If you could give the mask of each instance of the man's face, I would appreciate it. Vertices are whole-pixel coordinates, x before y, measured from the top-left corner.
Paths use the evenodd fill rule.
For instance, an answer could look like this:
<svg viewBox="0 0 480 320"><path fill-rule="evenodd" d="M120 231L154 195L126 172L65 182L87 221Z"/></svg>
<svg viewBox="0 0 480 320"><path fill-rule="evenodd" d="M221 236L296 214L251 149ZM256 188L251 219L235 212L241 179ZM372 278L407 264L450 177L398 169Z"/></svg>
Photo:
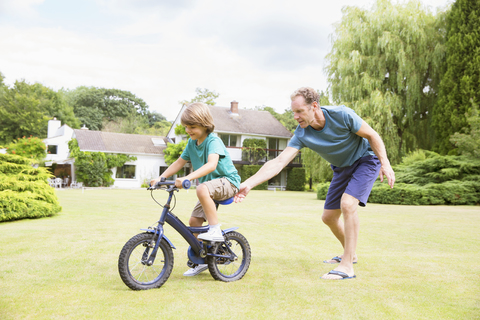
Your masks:
<svg viewBox="0 0 480 320"><path fill-rule="evenodd" d="M299 124L301 128L305 128L309 126L313 122L314 118L314 106L306 104L303 96L297 96L292 100L291 104L291 108L294 114L294 118Z"/></svg>

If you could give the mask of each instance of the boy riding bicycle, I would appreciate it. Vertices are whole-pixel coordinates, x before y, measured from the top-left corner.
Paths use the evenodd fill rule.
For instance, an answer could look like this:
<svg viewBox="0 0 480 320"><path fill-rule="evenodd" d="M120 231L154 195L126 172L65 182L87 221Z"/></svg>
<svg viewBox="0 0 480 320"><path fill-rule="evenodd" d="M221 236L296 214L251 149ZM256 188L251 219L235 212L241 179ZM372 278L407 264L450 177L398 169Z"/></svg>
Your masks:
<svg viewBox="0 0 480 320"><path fill-rule="evenodd" d="M224 241L217 214L214 200L221 201L232 197L238 192L240 184L240 177L222 140L213 134L214 126L213 118L207 105L203 103L193 103L188 105L181 117L181 122L190 138L181 156L158 178L151 180L151 186L155 185L162 177L167 178L175 174L190 160L194 171L184 177L177 178L175 182L176 187L181 188L183 180L199 180L201 184L196 189L196 193L199 200L193 211L188 224L193 227L201 227L204 221L208 221L210 231L198 235L198 239L214 242L220 242ZM195 276L209 267L205 264L201 264L183 274L187 276Z"/></svg>

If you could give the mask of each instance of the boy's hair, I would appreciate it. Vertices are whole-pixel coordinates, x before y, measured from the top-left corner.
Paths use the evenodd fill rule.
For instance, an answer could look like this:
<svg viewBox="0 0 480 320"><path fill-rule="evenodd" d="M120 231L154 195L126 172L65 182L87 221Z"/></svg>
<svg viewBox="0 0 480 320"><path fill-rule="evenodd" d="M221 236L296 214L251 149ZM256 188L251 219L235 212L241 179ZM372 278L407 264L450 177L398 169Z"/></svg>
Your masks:
<svg viewBox="0 0 480 320"><path fill-rule="evenodd" d="M207 128L207 134L208 134L214 131L214 122L209 107L205 104L200 102L196 102L188 105L183 113L181 117L181 122L183 126L190 125L196 125L201 126Z"/></svg>
<svg viewBox="0 0 480 320"><path fill-rule="evenodd" d="M317 91L312 88L308 87L301 87L293 92L290 97L291 97L292 102L297 96L300 96L304 97L305 101L306 104L309 105L313 103L313 102L317 102L318 105L320 96Z"/></svg>

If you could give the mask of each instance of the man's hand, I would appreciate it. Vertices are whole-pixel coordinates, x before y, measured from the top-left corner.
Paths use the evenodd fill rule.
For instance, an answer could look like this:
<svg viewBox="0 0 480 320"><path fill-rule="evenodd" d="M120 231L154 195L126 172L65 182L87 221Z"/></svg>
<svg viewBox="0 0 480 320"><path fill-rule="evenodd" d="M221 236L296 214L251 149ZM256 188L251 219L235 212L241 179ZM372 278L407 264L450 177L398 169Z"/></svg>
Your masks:
<svg viewBox="0 0 480 320"><path fill-rule="evenodd" d="M235 203L237 203L242 202L247 195L248 193L251 189L251 187L242 183L240 186L240 191L235 195L234 199Z"/></svg>
<svg viewBox="0 0 480 320"><path fill-rule="evenodd" d="M388 185L392 188L393 188L395 181L395 175L393 170L391 166L389 165L382 165L379 173L380 181L383 182L385 176L387 177Z"/></svg>

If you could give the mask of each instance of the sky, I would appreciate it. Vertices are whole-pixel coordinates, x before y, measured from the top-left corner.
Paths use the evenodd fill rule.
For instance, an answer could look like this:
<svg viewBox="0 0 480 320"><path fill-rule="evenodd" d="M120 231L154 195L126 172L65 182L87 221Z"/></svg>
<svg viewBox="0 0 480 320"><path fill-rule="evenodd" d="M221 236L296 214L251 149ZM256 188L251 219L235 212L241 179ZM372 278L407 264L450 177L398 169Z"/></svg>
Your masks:
<svg viewBox="0 0 480 320"><path fill-rule="evenodd" d="M375 0L338 0L334 1L304 0L286 1L278 0L83 0L0 0L0 71L5 77L5 82L9 87L18 79L31 83L38 82L54 90L75 88L79 86L114 88L129 91L145 101L151 110L158 112L173 121L181 108L180 101L195 98L197 88L206 88L219 94L215 104L229 108L231 100L239 102L239 108L251 109L257 106L269 106L281 113L290 106L290 94L299 87L306 86L325 91L328 85L324 69L324 58L331 48L331 35L342 16L342 6L354 6L370 9ZM449 5L453 0L420 0L423 4L433 11Z"/></svg>

